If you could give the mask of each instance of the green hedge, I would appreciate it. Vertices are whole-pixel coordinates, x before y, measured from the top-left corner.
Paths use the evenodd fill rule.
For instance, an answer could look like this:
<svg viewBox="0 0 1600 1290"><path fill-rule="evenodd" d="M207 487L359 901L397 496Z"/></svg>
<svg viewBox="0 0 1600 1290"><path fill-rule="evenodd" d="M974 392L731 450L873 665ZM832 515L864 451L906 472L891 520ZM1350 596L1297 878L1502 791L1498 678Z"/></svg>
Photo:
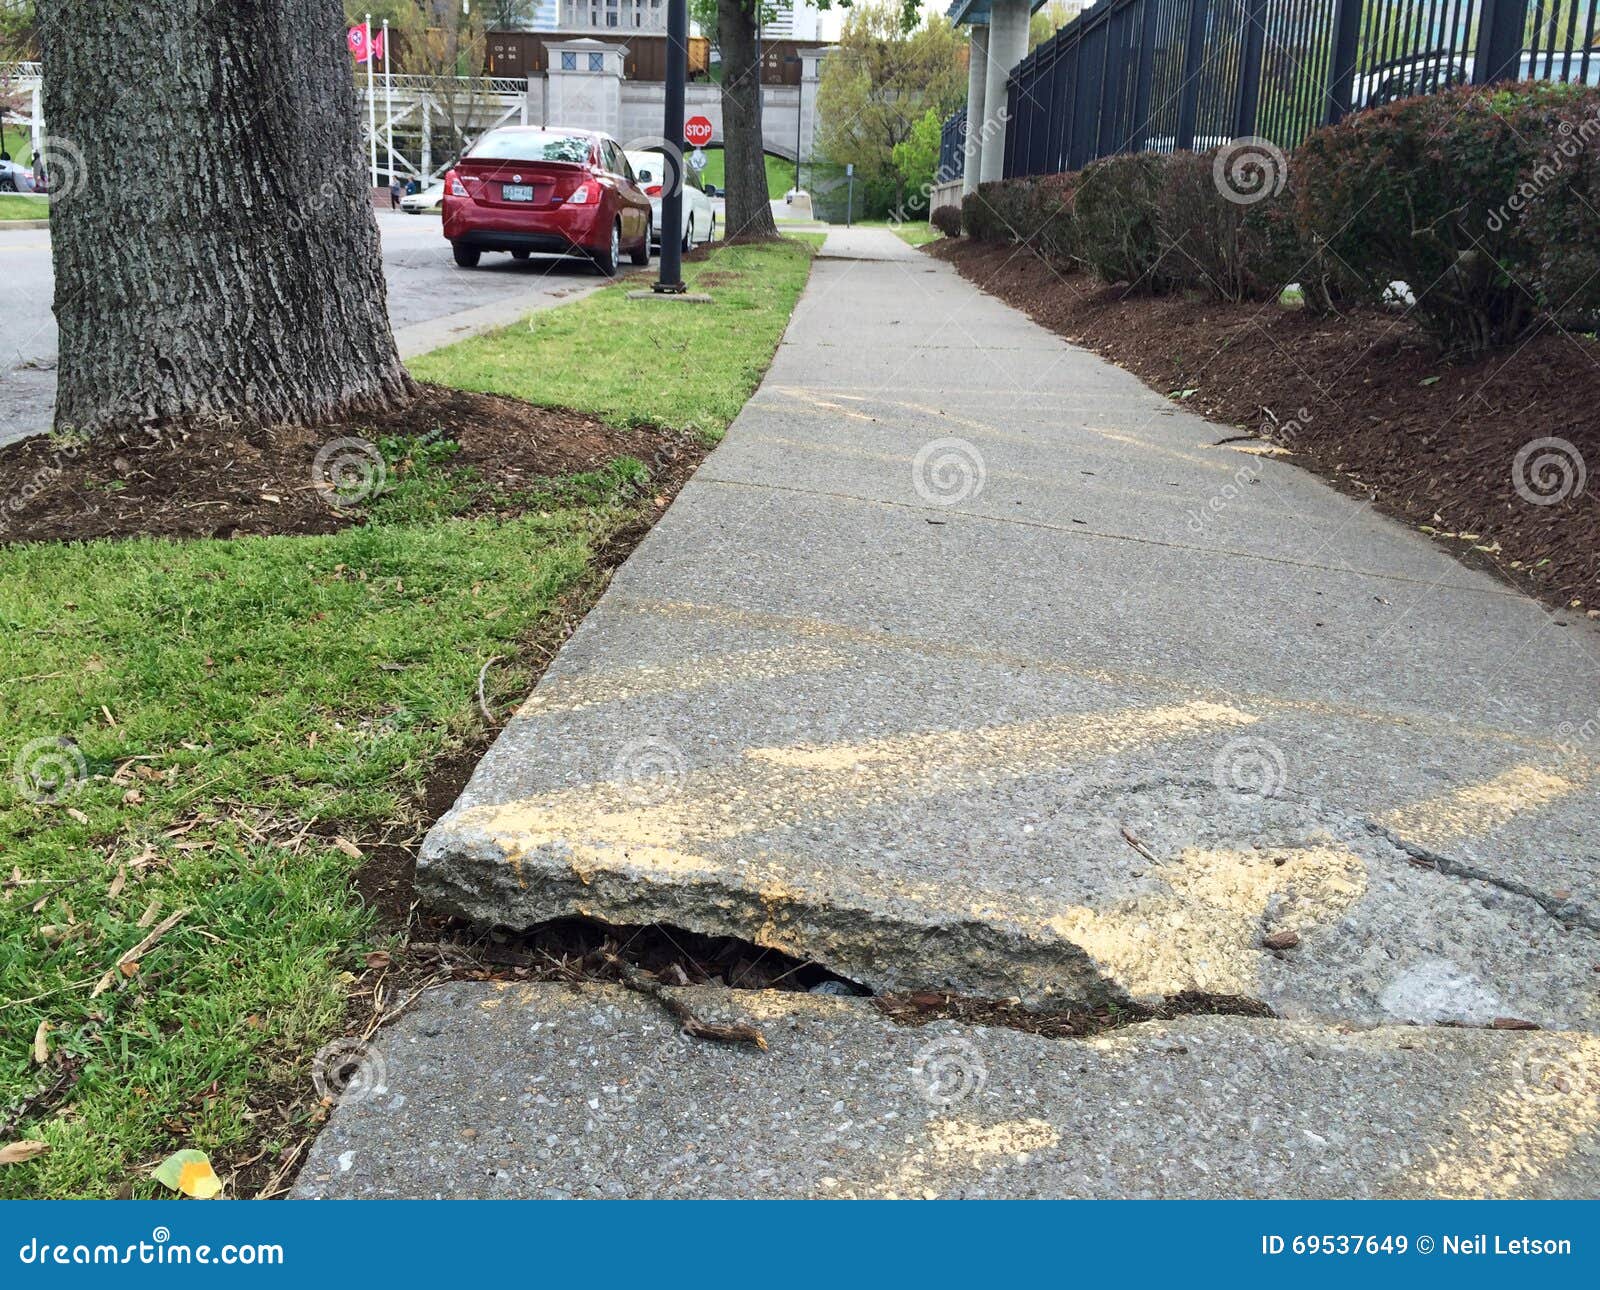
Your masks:
<svg viewBox="0 0 1600 1290"><path fill-rule="evenodd" d="M1148 292L1199 291L1224 300L1274 299L1291 283L1299 283L1307 307L1325 312L1358 300L1405 304L1445 352L1475 354L1516 341L1542 316L1554 315L1591 326L1600 312L1600 89L1540 83L1461 88L1365 111L1315 133L1290 156L1239 144L1205 153L1123 154L1093 163L1078 173L987 183L963 202L963 225L975 240L1027 242L1049 258L1083 265L1105 281Z"/></svg>

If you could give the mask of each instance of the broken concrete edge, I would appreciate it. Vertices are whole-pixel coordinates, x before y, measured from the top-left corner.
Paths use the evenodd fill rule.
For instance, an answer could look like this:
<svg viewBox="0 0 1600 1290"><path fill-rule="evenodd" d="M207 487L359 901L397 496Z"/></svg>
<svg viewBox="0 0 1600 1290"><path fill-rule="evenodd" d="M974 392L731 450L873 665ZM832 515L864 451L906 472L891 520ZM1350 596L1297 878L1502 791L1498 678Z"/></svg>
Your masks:
<svg viewBox="0 0 1600 1290"><path fill-rule="evenodd" d="M1588 1196L1600 1161L1600 1037L1389 1026L1363 1030L1313 1023L1195 1015L1086 1037L1054 1038L941 1021L911 1029L879 1014L870 1000L698 987L670 991L701 1017L761 1028L767 1048L684 1040L659 1003L614 986L469 981L430 988L401 1020L372 1037L363 1066L310 1152L293 1192L298 1197L510 1196L1309 1197ZM461 1055L469 1053L480 1078L462 1083Z"/></svg>
<svg viewBox="0 0 1600 1290"><path fill-rule="evenodd" d="M561 856L512 855L498 838L467 828L448 814L428 837L417 860L416 891L429 906L472 921L525 928L568 916L617 925L669 924L707 936L736 938L820 965L829 971L880 993L932 989L996 998L1016 997L1036 1009L1129 1002L1095 968L1088 956L1069 943L1042 944L1019 927L970 919L944 924L919 923L851 901L821 899L797 900L795 893L729 883L714 874L660 876L626 868L580 867ZM516 873L515 904L508 907L504 874Z"/></svg>
<svg viewBox="0 0 1600 1290"><path fill-rule="evenodd" d="M1386 1024L1531 1025L1546 1029L1586 1029L1584 1020L1536 1005L1495 1006L1488 998L1473 1001L1477 1012L1453 1012L1435 997L1447 984L1417 967L1401 974L1382 995L1363 1003L1347 991L1339 1006L1289 980L1263 972L1253 992L1176 974L1165 980L1154 970L1140 983L1099 960L1093 939L1065 924L1016 921L990 908L962 916L839 886L807 891L750 872L652 866L632 861L623 847L597 856L594 848L546 844L531 846L471 826L472 807L445 817L424 844L417 871L417 891L431 906L482 924L525 929L563 918L579 918L614 927L665 925L708 936L725 937L811 963L880 995L938 991L969 1000L1017 1000L1024 1009L1047 1014L1111 1008L1142 1017L1197 1011L1181 1002L1188 997L1240 1000L1268 1014L1367 1027ZM1386 859L1403 873L1420 869L1454 885L1458 878L1436 865L1414 863L1415 855L1379 826L1353 820L1351 826L1394 854ZM1255 950L1280 968L1301 943L1298 935L1276 940L1263 929ZM1551 928L1572 931L1529 896L1522 921L1550 919ZM1325 965L1312 958L1300 970L1316 975ZM1440 960L1451 982L1461 972Z"/></svg>

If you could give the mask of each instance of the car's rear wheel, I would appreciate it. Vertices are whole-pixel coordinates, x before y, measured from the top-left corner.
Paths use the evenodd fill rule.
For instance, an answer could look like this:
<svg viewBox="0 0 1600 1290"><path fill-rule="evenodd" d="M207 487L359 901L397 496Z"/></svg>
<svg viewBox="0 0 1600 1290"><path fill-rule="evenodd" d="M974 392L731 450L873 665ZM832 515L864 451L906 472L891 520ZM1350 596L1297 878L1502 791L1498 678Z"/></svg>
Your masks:
<svg viewBox="0 0 1600 1290"><path fill-rule="evenodd" d="M687 252L693 249L694 241L693 233L694 231L693 218L691 215L685 227L681 244L682 251Z"/></svg>
<svg viewBox="0 0 1600 1290"><path fill-rule="evenodd" d="M614 276L617 270L620 257L620 221L616 221L612 224L609 242L604 249L594 254L593 259L596 268L603 276Z"/></svg>
<svg viewBox="0 0 1600 1290"><path fill-rule="evenodd" d="M465 268L474 268L480 263L481 251L476 248L464 245L458 242L452 242L452 249L455 262L458 266Z"/></svg>
<svg viewBox="0 0 1600 1290"><path fill-rule="evenodd" d="M638 247L630 252L630 262L636 266L648 265L653 232L651 224L647 219L647 224L643 239Z"/></svg>
<svg viewBox="0 0 1600 1290"><path fill-rule="evenodd" d="M714 213L711 218L710 228L707 239L708 243L715 241L717 232L717 221Z"/></svg>
<svg viewBox="0 0 1600 1290"><path fill-rule="evenodd" d="M511 253L514 259L518 261L526 261L530 259L531 251L524 249L514 249Z"/></svg>

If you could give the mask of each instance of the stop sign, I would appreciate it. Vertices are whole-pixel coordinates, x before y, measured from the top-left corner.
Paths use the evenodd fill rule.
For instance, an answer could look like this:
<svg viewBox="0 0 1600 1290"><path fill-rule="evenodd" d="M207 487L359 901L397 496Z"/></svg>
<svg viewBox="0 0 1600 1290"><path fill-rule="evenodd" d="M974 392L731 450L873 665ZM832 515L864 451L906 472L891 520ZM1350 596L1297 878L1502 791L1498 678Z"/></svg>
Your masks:
<svg viewBox="0 0 1600 1290"><path fill-rule="evenodd" d="M709 118L702 115L698 115L688 119L685 123L684 134L686 142L693 147L703 147L711 142L713 135L713 125Z"/></svg>

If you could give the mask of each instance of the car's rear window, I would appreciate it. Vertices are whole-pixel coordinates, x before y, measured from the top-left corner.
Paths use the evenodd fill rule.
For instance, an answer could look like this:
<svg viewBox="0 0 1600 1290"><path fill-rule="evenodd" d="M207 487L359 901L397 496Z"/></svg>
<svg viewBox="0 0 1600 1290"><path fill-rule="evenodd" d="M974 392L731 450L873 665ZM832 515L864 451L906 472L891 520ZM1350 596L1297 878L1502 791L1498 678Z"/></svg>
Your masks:
<svg viewBox="0 0 1600 1290"><path fill-rule="evenodd" d="M581 163L587 161L592 147L590 136L539 131L503 130L488 133L472 147L468 155L475 159L495 159Z"/></svg>

